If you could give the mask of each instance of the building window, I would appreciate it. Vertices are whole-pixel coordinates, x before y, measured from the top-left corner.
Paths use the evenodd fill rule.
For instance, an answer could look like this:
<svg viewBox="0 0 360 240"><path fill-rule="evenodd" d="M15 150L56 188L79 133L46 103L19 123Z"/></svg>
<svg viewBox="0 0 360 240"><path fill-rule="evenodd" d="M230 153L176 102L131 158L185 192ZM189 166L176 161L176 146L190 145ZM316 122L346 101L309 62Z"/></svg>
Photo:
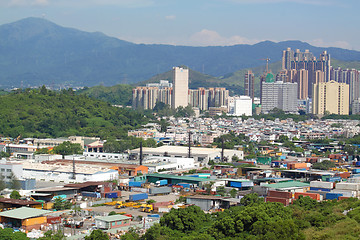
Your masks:
<svg viewBox="0 0 360 240"><path fill-rule="evenodd" d="M5 172L5 169L1 168L1 172Z"/></svg>
<svg viewBox="0 0 360 240"><path fill-rule="evenodd" d="M6 169L6 172L11 172L11 169Z"/></svg>

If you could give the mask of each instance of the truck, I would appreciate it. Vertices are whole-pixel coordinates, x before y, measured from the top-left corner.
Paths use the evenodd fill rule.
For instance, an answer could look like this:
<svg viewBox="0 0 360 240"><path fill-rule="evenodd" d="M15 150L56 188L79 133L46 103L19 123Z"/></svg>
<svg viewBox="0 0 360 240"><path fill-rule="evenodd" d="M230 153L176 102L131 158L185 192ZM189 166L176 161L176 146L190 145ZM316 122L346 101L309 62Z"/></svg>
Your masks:
<svg viewBox="0 0 360 240"><path fill-rule="evenodd" d="M161 187L151 187L149 190L149 194L153 195L162 194L167 194L171 193L172 189L172 188L165 186Z"/></svg>
<svg viewBox="0 0 360 240"><path fill-rule="evenodd" d="M140 194L135 194L129 195L129 201L138 201L148 199L148 194L146 193L138 193Z"/></svg>
<svg viewBox="0 0 360 240"><path fill-rule="evenodd" d="M160 180L156 181L155 185L158 186L163 186L168 185L168 181L166 179L164 180Z"/></svg>

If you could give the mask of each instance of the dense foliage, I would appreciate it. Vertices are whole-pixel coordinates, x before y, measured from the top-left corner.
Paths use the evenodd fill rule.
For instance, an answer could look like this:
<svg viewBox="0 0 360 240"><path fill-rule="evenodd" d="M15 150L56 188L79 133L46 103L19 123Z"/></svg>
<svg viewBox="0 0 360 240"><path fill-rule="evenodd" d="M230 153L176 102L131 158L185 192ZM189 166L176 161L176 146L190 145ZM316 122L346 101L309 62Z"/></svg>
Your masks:
<svg viewBox="0 0 360 240"><path fill-rule="evenodd" d="M38 137L42 138L49 137L56 137L76 135L91 136L96 136L104 138L111 136L120 138L127 135L127 130L132 129L146 123L147 119L142 115L129 109L113 107L108 103L92 99L84 95L75 95L71 89L60 92L52 92L43 87L40 89L18 91L0 97L1 104L0 109L0 133L5 136L16 137L20 135L23 137Z"/></svg>
<svg viewBox="0 0 360 240"><path fill-rule="evenodd" d="M3 228L5 229L0 228L0 239L13 240L24 240L28 239L25 233L21 232L14 232L14 230L10 228Z"/></svg>
<svg viewBox="0 0 360 240"><path fill-rule="evenodd" d="M225 211L211 214L206 214L198 206L193 206L183 209L173 209L162 217L159 224L152 226L143 236L139 236L133 231L123 236L121 239L141 239L145 240L166 239L259 239L267 240L294 239L359 239L360 235L360 219L359 215L360 211L360 200L351 198L339 201L334 200L328 201L318 202L307 197L301 197L293 202L288 208L279 203L266 203L255 194L249 194L241 200L241 206L233 207Z"/></svg>
<svg viewBox="0 0 360 240"><path fill-rule="evenodd" d="M111 86L112 87L98 86L92 87L90 88L86 87L83 89L76 92L78 94L84 94L92 98L93 98L107 102L114 105L131 106L132 94L132 92L133 86L125 84L117 84L119 85Z"/></svg>
<svg viewBox="0 0 360 240"><path fill-rule="evenodd" d="M316 163L315 162L312 166L313 169L328 170L331 168L335 168L336 166L337 165L333 162L328 160L324 160L324 161Z"/></svg>

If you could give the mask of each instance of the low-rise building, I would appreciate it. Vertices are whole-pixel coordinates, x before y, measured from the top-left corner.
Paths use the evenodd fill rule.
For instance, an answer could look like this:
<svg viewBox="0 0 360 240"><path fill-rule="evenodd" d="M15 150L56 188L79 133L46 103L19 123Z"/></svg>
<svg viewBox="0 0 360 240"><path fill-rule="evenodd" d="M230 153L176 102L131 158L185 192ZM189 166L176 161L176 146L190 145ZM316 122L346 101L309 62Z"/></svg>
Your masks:
<svg viewBox="0 0 360 240"><path fill-rule="evenodd" d="M95 218L95 226L99 229L103 229L108 230L110 229L123 227L130 226L131 219L132 218L127 216L121 215L110 215L112 216L96 217Z"/></svg>

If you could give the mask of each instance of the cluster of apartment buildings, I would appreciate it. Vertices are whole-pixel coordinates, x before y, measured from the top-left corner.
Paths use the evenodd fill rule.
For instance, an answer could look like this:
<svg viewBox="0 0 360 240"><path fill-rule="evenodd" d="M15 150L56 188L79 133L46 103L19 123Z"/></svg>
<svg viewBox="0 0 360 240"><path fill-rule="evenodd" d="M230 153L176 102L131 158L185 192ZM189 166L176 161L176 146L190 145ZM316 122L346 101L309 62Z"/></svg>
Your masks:
<svg viewBox="0 0 360 240"><path fill-rule="evenodd" d="M188 88L189 74L189 69L178 67L173 67L173 83L164 80L160 80L160 83L150 83L145 86L147 87L137 87L133 89L133 108L152 109L154 108L157 102L162 102L169 105L174 109L180 106L185 107L189 105L200 110L208 110L212 107L217 107L226 106L226 102L230 92L224 88L207 88L190 89Z"/></svg>
<svg viewBox="0 0 360 240"><path fill-rule="evenodd" d="M330 56L325 50L318 59L308 50L301 52L298 48L295 52L289 48L283 51L282 62L282 70L275 75L268 69L260 78L260 99L255 98L255 77L253 71L246 71L244 78L244 96L229 96L229 91L224 88L207 88L189 89L189 69L173 67L173 84L163 80L157 84L151 83L144 87L137 87L133 89L133 108L153 109L158 101L169 105L174 109L180 106L184 107L189 105L201 111L209 111L213 114L225 112L235 116L250 116L254 113L268 113L275 108L281 109L286 112L296 113L300 110L318 115L331 114L348 115L351 109L353 114L360 113L360 92L359 71L354 69L332 68Z"/></svg>

